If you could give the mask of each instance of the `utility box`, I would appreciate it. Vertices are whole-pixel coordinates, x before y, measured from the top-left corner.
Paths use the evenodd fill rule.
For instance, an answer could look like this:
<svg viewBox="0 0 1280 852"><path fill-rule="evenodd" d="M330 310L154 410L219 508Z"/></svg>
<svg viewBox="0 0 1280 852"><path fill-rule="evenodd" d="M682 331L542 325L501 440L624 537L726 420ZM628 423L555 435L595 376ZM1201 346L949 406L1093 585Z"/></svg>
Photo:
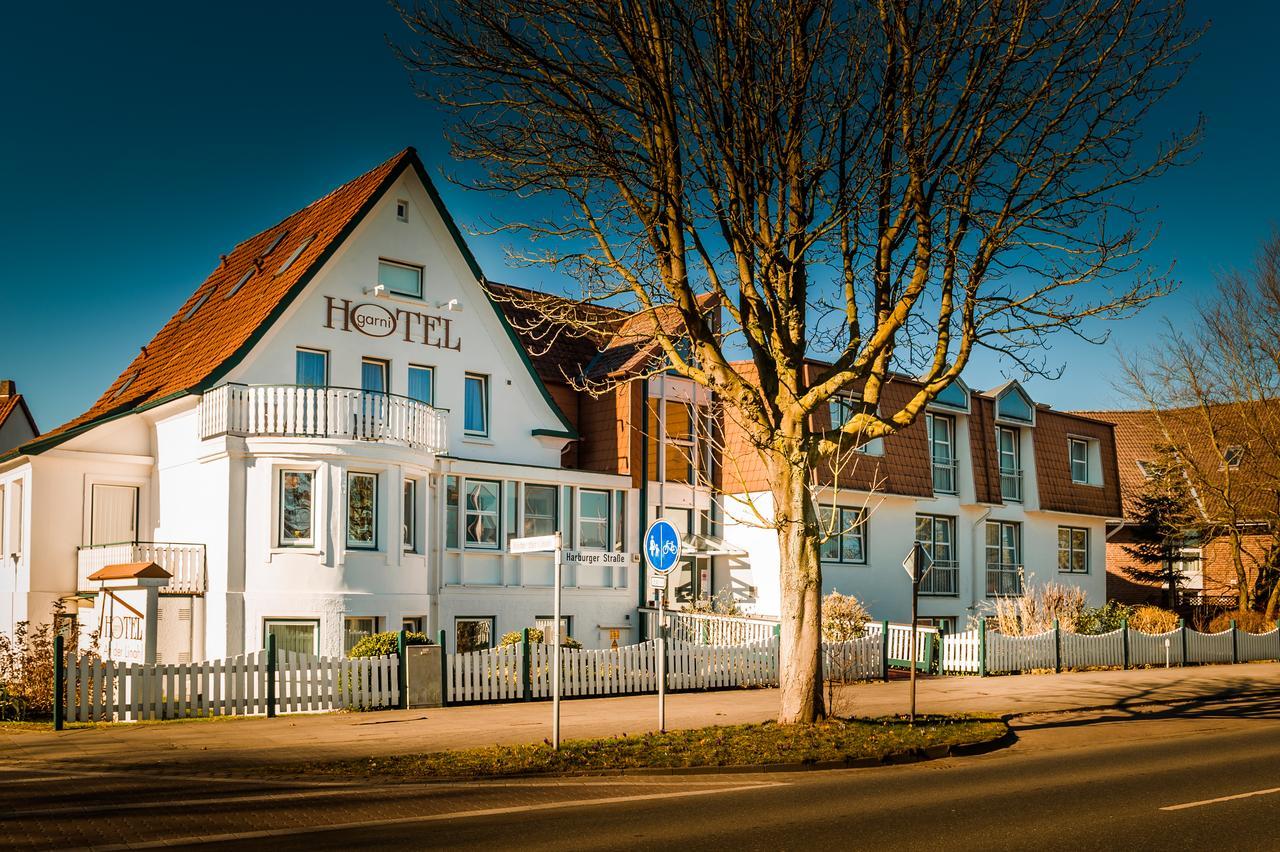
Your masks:
<svg viewBox="0 0 1280 852"><path fill-rule="evenodd" d="M443 707L442 684L443 649L438 645L410 645L405 648L406 676L407 706L411 708Z"/></svg>

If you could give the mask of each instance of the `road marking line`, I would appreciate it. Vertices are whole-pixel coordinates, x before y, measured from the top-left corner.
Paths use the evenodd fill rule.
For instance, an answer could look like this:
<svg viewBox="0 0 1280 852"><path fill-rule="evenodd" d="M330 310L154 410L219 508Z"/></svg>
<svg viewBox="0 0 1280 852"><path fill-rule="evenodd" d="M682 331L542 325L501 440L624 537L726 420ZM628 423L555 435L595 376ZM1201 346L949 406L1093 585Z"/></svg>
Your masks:
<svg viewBox="0 0 1280 852"><path fill-rule="evenodd" d="M1173 811L1236 800L1270 794L1280 793L1280 786L1266 789L1186 803L1162 807L1161 811Z"/></svg>
<svg viewBox="0 0 1280 852"><path fill-rule="evenodd" d="M412 824L515 814L549 810L710 795L785 786L785 782L759 782L750 784L716 789L688 790L649 794L644 794L504 807L386 819L374 819L314 826L216 834L207 834L104 846L82 847L99 852L191 845L314 834L374 827Z"/></svg>

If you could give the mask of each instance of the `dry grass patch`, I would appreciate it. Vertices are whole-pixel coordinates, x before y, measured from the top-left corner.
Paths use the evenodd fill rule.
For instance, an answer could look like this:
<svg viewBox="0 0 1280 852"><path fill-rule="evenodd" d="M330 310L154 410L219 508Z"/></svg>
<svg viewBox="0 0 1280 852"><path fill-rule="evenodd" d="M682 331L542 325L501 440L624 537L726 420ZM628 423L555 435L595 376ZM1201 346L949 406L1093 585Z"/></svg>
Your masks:
<svg viewBox="0 0 1280 852"><path fill-rule="evenodd" d="M1004 735L1008 727L998 719L961 717L922 717L913 728L900 718L832 720L810 726L764 723L563 742L559 753L548 744L499 746L411 755L388 756L286 767L288 771L339 775L370 774L406 779L455 777L488 778L543 774L564 774L621 769L755 766L773 764L807 764L884 758L933 748L988 742Z"/></svg>

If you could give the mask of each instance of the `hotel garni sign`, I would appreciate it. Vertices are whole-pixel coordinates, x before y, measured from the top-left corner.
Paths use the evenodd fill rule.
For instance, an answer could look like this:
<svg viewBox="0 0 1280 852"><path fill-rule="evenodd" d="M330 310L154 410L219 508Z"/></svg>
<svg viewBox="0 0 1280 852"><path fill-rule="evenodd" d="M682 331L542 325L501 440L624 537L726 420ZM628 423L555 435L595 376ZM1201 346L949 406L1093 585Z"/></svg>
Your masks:
<svg viewBox="0 0 1280 852"><path fill-rule="evenodd" d="M326 315L324 327L349 332L357 332L370 337L383 338L399 335L405 342L417 342L429 347L461 351L461 340L453 335L452 319L397 307L390 307L374 302L354 302L349 299L326 296Z"/></svg>

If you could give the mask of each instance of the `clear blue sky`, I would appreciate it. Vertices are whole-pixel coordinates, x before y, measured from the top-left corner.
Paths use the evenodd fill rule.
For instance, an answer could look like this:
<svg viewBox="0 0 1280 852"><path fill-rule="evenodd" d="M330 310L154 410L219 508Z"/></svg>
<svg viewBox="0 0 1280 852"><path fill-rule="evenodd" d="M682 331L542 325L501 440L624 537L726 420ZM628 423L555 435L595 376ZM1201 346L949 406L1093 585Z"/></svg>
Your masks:
<svg viewBox="0 0 1280 852"><path fill-rule="evenodd" d="M232 246L407 145L415 145L432 168L446 168L440 125L428 104L417 99L384 41L388 32L400 37L400 23L388 6L377 3L279 1L269 3L167 4L21 4L9 8L0 42L0 78L5 81L4 129L0 134L0 376L17 380L43 430L83 412ZM1193 18L1213 17L1213 27L1200 44L1201 59L1182 88L1155 118L1154 133L1187 126L1199 112L1207 116L1207 136L1198 161L1148 187L1140 201L1154 207L1162 231L1148 259L1160 268L1173 262L1182 289L1129 322L1112 325L1112 343L1098 348L1065 338L1056 341L1049 360L1067 366L1061 381L1031 383L1032 395L1059 408L1105 407L1124 403L1112 386L1119 376L1114 345L1136 350L1160 333L1162 318L1182 319L1210 289L1215 271L1249 265L1259 242L1280 221L1276 145L1280 130L1274 87L1280 76L1280 11L1265 3L1213 3L1192 3ZM502 238L469 239L489 276L539 287L543 272L505 269ZM479 225L492 200L438 180L445 201L459 222ZM975 388L995 386L1008 369L986 358L965 375Z"/></svg>

